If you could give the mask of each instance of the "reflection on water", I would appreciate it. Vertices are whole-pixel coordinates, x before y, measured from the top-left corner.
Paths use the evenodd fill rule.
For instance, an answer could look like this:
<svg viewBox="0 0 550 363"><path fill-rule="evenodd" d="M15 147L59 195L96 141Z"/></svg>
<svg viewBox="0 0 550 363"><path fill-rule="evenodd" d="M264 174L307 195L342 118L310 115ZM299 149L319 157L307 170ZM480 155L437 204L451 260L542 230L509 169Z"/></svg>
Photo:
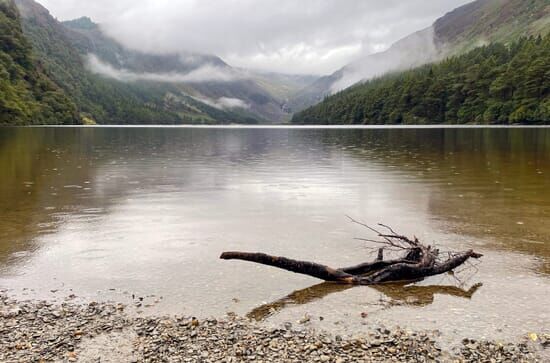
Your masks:
<svg viewBox="0 0 550 363"><path fill-rule="evenodd" d="M341 292L354 287L351 285L327 282L323 282L303 289L297 290L286 296L273 302L265 304L255 308L246 315L248 317L259 321L263 320L288 306L307 304L325 297L330 294Z"/></svg>
<svg viewBox="0 0 550 363"><path fill-rule="evenodd" d="M384 308L395 306L404 305L415 306L419 307L428 305L434 302L434 295L440 294L471 299L474 294L482 285L480 282L472 286L468 290L455 286L437 286L439 285L426 286L395 284L386 284L370 286L356 286L326 282L295 291L283 298L270 303L259 306L250 311L246 316L257 321L261 321L283 309L289 306L307 304L319 299L323 298L330 294L340 292L353 288L374 289L382 294L390 300L383 303Z"/></svg>
<svg viewBox="0 0 550 363"><path fill-rule="evenodd" d="M17 291L27 287L38 297L53 297L52 290L95 298L119 298L124 292L165 297L154 309L214 316L229 310L244 314L270 300L276 303L253 310L270 321L293 320L305 311L323 313L326 322L344 320L348 327L361 327L357 313L385 298L394 307L371 313L368 318L423 327L427 316L461 335L470 329L482 335L496 334L495 321L505 336L550 325L548 313L544 308L549 285L550 259L550 129L281 129L107 128L0 128L0 286ZM408 287L353 288L325 284L309 288L313 280L267 267L216 259L223 250L254 250L340 266L373 259L361 243L352 239L367 232L347 223L346 214L370 223L384 222L405 233L450 249L476 248L486 255L474 280L483 282L483 288L459 289L453 276L438 276ZM464 323L457 329L451 317Z"/></svg>

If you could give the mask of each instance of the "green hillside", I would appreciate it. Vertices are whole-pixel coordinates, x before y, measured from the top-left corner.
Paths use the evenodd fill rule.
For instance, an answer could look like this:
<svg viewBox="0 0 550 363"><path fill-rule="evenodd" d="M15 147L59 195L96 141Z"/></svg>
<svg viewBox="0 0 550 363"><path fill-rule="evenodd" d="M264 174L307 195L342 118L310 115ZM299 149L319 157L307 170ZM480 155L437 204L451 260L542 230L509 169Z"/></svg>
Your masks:
<svg viewBox="0 0 550 363"><path fill-rule="evenodd" d="M331 95L337 85L350 74L357 74L345 87L370 78L374 75L368 70L377 69L378 75L388 72L405 70L428 63L442 60L447 56L463 54L477 47L495 42L507 44L523 37L545 35L550 32L550 2L546 0L476 0L461 6L449 12L435 21L430 27L412 34L396 42L387 51L369 55L349 64L330 75L322 77L296 94L290 101L290 106L293 110L300 111L323 100L327 95ZM431 34L434 40L428 43L423 35Z"/></svg>
<svg viewBox="0 0 550 363"><path fill-rule="evenodd" d="M19 14L13 2L6 0L0 0L0 125L45 124L76 124L79 120L75 105L64 93L61 89L44 74L41 64L33 57L31 46L23 34L20 23Z"/></svg>
<svg viewBox="0 0 550 363"><path fill-rule="evenodd" d="M71 41L72 32L51 16L47 10L32 0L1 0L3 5L2 9L2 68L10 71L9 83L2 78L2 92L0 100L0 124L59 124L80 123L84 120L105 124L169 124L192 123L256 123L258 119L242 114L218 109L182 94L180 89L173 84L160 82L122 82L89 72L84 63L82 55ZM40 62L34 62L30 59L36 59Z"/></svg>
<svg viewBox="0 0 550 363"><path fill-rule="evenodd" d="M297 90L303 86L304 77L275 77L278 75L267 75L260 77L249 72L233 68L217 56L184 52L161 54L152 54L128 48L106 34L100 26L89 19L84 17L75 20L63 22L64 31L69 41L82 57L86 57L92 54L100 61L116 70L122 70L137 74L187 74L206 66L214 68L227 75L233 76L233 80L213 80L197 82L182 82L164 83L167 92L201 99L214 105L221 98L231 98L238 99L249 106L248 108L218 108L218 113L226 115L217 121L222 123L227 122L226 118L240 122L248 122L247 119L254 118L256 123L261 120L276 122L284 120L289 120L290 116L282 107L287 94L292 92L293 87ZM205 114L215 117L210 110L204 108Z"/></svg>
<svg viewBox="0 0 550 363"><path fill-rule="evenodd" d="M497 43L475 49L463 55L452 57L438 64L428 65L409 71L389 75L357 85L327 98L321 103L295 115L292 122L298 124L458 124L475 123L498 124L518 123L533 124L550 123L550 35L543 37L523 38L508 45Z"/></svg>
<svg viewBox="0 0 550 363"><path fill-rule="evenodd" d="M99 123L118 123L122 124L131 123L150 123L162 121L166 123L177 123L179 119L176 114L170 113L162 109L163 93L149 87L142 87L124 84L119 82L107 80L91 74L85 69L82 58L69 42L61 25L43 7L31 0L15 0L21 13L23 32L30 42L34 52L43 64L45 69L53 80L70 95L77 105L81 114L94 120Z"/></svg>
<svg viewBox="0 0 550 363"><path fill-rule="evenodd" d="M500 46L490 46L470 53L464 58L453 58L454 66L447 65L450 61L398 75L396 74L353 87L328 99L314 108L295 115L293 123L398 123L545 122L547 94L533 96L522 92L520 83L513 83L513 94L500 95L492 93L493 77L505 76L519 82L535 82L527 72L548 77L539 70L547 68L547 60L520 49L513 42L523 37L549 34L550 28L550 4L545 0L477 0L455 9L439 19L429 28L415 33L396 43L387 51L363 58L328 76L319 78L257 73L233 68L214 55L177 54L157 55L128 49L104 33L99 26L86 17L62 23L51 16L47 9L32 0L0 0L0 124L72 124L86 121L104 124L256 123L263 122L287 122L291 114L321 100L333 90L342 88L366 78L364 71L371 77L389 70L403 70L448 56L463 54L481 45L502 42ZM187 74L208 64L236 76L230 81L178 82L153 81L146 77L124 82L94 68L85 60L90 53L115 71L137 74ZM476 64L467 58L477 59L478 52L491 53L492 64L483 58ZM516 67L515 58L523 55L524 59L515 73L505 67ZM380 64L387 65L387 69L369 73L373 69L379 69ZM532 44L537 49L547 44L546 37L541 44ZM431 93L423 92L422 87L428 87ZM431 34L428 43L424 37Z"/></svg>

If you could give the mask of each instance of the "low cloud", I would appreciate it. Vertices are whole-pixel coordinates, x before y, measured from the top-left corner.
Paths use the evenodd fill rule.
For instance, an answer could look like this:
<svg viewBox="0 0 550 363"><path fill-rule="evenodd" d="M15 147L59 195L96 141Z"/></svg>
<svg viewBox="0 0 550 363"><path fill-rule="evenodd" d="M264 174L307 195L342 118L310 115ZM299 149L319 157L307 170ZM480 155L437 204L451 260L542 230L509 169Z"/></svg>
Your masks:
<svg viewBox="0 0 550 363"><path fill-rule="evenodd" d="M88 54L86 58L86 64L90 71L97 74L124 82L149 81L173 83L191 83L214 82L229 82L244 78L242 75L228 68L210 65L205 65L186 73L178 73L174 72L166 73L138 73L122 68L114 68L111 64L101 61L95 54Z"/></svg>
<svg viewBox="0 0 550 363"><path fill-rule="evenodd" d="M383 52L367 56L343 68L341 78L331 85L331 92L336 92L346 88L358 82L365 81L384 74L388 72L407 69L425 64L436 60L442 56L442 50L437 48L435 42L433 26L415 33L401 40L389 49Z"/></svg>
<svg viewBox="0 0 550 363"><path fill-rule="evenodd" d="M130 48L150 52L216 54L233 66L295 74L330 74L343 66L368 54L386 49L394 42L407 35L431 25L435 19L447 12L471 0L245 0L219 0L213 1L189 0L38 0L52 11L53 15L61 19L69 19L87 15L100 24L108 34Z"/></svg>
<svg viewBox="0 0 550 363"><path fill-rule="evenodd" d="M250 105L244 101L238 98L222 97L214 100L212 99L202 97L194 96L193 98L199 101L215 108L224 110L227 109L233 109L238 108L245 109L249 109Z"/></svg>
<svg viewBox="0 0 550 363"><path fill-rule="evenodd" d="M222 97L217 100L217 103L223 108L242 108L247 109L251 106L242 100L237 98Z"/></svg>

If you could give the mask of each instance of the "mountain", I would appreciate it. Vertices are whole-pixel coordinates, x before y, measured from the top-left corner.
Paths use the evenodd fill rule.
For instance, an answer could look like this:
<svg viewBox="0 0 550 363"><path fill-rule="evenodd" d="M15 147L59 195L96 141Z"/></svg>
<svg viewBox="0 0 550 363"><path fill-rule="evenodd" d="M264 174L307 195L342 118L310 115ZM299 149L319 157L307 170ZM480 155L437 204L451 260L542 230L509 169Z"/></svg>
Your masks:
<svg viewBox="0 0 550 363"><path fill-rule="evenodd" d="M547 0L478 0L457 8L435 21L432 26L406 37L392 45L388 50L362 58L329 75L320 78L297 94L289 103L293 111L299 111L319 102L334 93L361 81L367 80L388 72L409 69L453 55L462 54L481 45L496 42L510 43L524 36L546 34L550 31L550 5Z"/></svg>
<svg viewBox="0 0 550 363"><path fill-rule="evenodd" d="M550 122L550 39L550 34L543 36L523 38L511 43L494 43L476 48L465 54L451 57L440 63L426 65L412 70L391 74L356 85L329 97L320 103L294 115L293 123L302 124L461 124L469 123L482 124L546 124Z"/></svg>
<svg viewBox="0 0 550 363"><path fill-rule="evenodd" d="M70 124L79 122L76 106L69 98L44 72L40 63L33 56L31 46L25 37L21 28L19 14L13 1L0 0L0 125L16 125L49 123L50 124Z"/></svg>
<svg viewBox="0 0 550 363"><path fill-rule="evenodd" d="M149 54L127 48L105 34L100 27L88 18L81 18L63 23L68 39L83 59L87 60L87 66L94 73L131 84L141 81L155 81L165 84L172 96L186 96L198 102L221 108L230 108L256 118L260 121L265 119L278 121L283 117L279 101L274 99L268 92L215 56L195 54Z"/></svg>
<svg viewBox="0 0 550 363"><path fill-rule="evenodd" d="M480 45L493 42L510 43L522 37L534 35L544 35L550 32L550 3L546 0L478 0L453 10L435 22L433 26L435 30L436 42L441 47L449 46L451 55L468 51Z"/></svg>
<svg viewBox="0 0 550 363"><path fill-rule="evenodd" d="M105 34L99 25L94 23L88 18L85 17L63 23L68 39L83 57L87 58L93 72L128 81L137 80L167 80L183 94L215 107L228 108L256 118L260 121L281 122L291 118L284 105L290 95L306 85L308 78L279 75L266 73L262 74L234 68L216 56L190 53L166 54L149 54L127 48Z"/></svg>
<svg viewBox="0 0 550 363"><path fill-rule="evenodd" d="M160 120L166 123L176 123L180 121L177 114L163 109L163 94L154 90L145 90L98 77L88 72L80 55L73 47L67 38L64 27L52 17L46 9L32 0L15 0L21 16L21 23L24 34L32 46L32 51L40 61L50 78L75 102L82 117L94 120L99 123L151 123Z"/></svg>
<svg viewBox="0 0 550 363"><path fill-rule="evenodd" d="M99 123L120 124L166 124L189 123L257 123L259 118L248 115L223 109L215 104L208 104L181 91L174 83L155 79L139 79L132 81L123 80L90 71L90 67L82 51L86 43L83 35L65 26L52 17L46 9L32 0L15 0L21 14L22 27L25 35L32 45L33 51L43 64L45 70L58 86L63 89L75 102L82 117L94 120ZM106 39L104 45L113 47L118 45ZM153 62L158 61L153 57Z"/></svg>
<svg viewBox="0 0 550 363"><path fill-rule="evenodd" d="M104 34L100 26L92 21L88 16L60 23L66 28L65 33L70 42L79 53L84 55L93 54L114 67L118 69L127 69L139 73L167 73L174 72L187 73L206 65L223 68L231 68L222 60L215 56L189 53L185 54L168 54L160 55L150 54L128 49L113 39Z"/></svg>
<svg viewBox="0 0 550 363"><path fill-rule="evenodd" d="M478 0L458 8L437 20L431 27L417 32L397 42L384 52L368 56L346 66L329 76L319 78L250 71L232 67L216 56L181 52L177 54L151 54L128 48L108 35L100 25L85 17L61 23L51 16L48 10L32 0L15 0L20 16L13 6L13 0L0 0L4 6L2 22L2 56L0 60L2 74L10 74L1 80L0 119L2 123L68 123L91 122L116 124L241 123L280 123L289 121L293 112L301 110L350 85L379 76L389 71L405 70L455 55L462 54L481 45L499 41L507 45L525 35L546 34L550 28L549 14L550 8L546 0Z"/></svg>
<svg viewBox="0 0 550 363"><path fill-rule="evenodd" d="M312 77L255 72L231 67L217 56L181 52L177 54L150 54L128 48L107 35L100 26L87 17L61 23L52 17L47 9L32 0L0 0L8 4L15 17L11 22L5 22L6 32L19 29L19 36L26 45L28 54L42 80L48 80L49 87L56 92L33 92L23 95L23 88L30 90L34 85L19 86L16 92L4 85L3 106L0 110L5 123L66 123L95 122L105 124L251 123L268 122L285 122L290 120L291 115L286 105L290 97L311 81ZM29 100L39 97L44 98L41 108L49 98L57 97L55 106L59 108L61 97L72 107L71 116L56 116L53 120L48 110L36 111L38 103L17 106L8 94ZM30 68L20 68L20 78L31 81ZM28 114L17 119L10 116L17 109ZM11 56L12 47L5 46L5 53Z"/></svg>

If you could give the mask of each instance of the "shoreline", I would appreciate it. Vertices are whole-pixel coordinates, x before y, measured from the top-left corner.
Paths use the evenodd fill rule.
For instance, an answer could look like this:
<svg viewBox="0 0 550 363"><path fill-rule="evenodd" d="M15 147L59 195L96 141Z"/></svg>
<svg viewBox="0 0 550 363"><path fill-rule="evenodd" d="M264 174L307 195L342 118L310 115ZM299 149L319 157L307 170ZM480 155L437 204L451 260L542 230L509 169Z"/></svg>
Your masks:
<svg viewBox="0 0 550 363"><path fill-rule="evenodd" d="M298 124L137 124L107 124L85 125L45 125L0 125L0 127L11 128L93 128L101 129L102 128L169 128L192 129L296 129L339 130L353 129L373 130L396 129L545 129L550 128L550 124L415 124L405 125L383 124L371 124L367 125L353 124L346 125L336 124L314 124L310 125Z"/></svg>
<svg viewBox="0 0 550 363"><path fill-rule="evenodd" d="M411 331L398 328L388 329L381 327L367 332L361 336L340 336L314 330L298 323L285 323L279 327L269 327L232 314L223 317L198 320L192 317L180 316L155 316L141 317L127 312L128 305L114 302L91 302L83 303L30 300L16 300L0 291L0 362L36 361L121 362L156 362L160 361L195 362L238 362L251 361L258 362L305 361L309 362L406 361L421 362L430 361L453 362L485 361L504 362L541 362L548 358L550 347L550 335L546 334L527 336L519 341L508 343L475 340L466 338L449 350L442 349L437 342L437 332Z"/></svg>

